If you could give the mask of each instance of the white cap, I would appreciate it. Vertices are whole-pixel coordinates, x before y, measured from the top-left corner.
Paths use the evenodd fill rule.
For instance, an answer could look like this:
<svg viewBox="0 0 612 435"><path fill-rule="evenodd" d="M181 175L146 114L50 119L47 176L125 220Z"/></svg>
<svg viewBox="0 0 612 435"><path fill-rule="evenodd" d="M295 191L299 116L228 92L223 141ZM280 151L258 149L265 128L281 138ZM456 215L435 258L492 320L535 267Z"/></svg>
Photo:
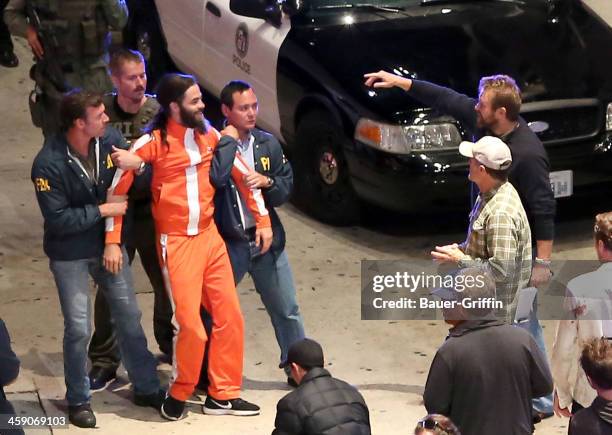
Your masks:
<svg viewBox="0 0 612 435"><path fill-rule="evenodd" d="M485 136L474 143L466 141L461 142L459 149L460 154L466 157L474 158L483 165L494 170L502 170L506 169L511 165L512 161L511 153L509 147L499 138L491 136Z"/></svg>

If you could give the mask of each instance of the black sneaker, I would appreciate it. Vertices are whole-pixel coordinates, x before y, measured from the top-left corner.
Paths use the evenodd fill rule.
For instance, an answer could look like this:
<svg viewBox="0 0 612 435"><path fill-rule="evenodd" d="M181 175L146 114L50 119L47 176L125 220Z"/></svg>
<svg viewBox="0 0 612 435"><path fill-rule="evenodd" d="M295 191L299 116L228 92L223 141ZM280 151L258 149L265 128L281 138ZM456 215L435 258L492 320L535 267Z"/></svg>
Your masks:
<svg viewBox="0 0 612 435"><path fill-rule="evenodd" d="M155 393L147 394L134 394L134 404L138 406L145 407L151 407L159 411L160 411L166 397L166 390L161 389Z"/></svg>
<svg viewBox="0 0 612 435"><path fill-rule="evenodd" d="M173 421L177 421L187 416L184 412L185 408L185 402L175 399L168 394L165 399L161 407L160 412L161 416L167 419Z"/></svg>
<svg viewBox="0 0 612 435"><path fill-rule="evenodd" d="M72 406L68 406L69 421L74 425L78 427L85 428L94 428L96 425L96 419L94 414L89 404L82 404L84 405Z"/></svg>
<svg viewBox="0 0 612 435"><path fill-rule="evenodd" d="M95 366L93 366L89 373L90 388L91 392L101 391L107 388L108 385L113 382L116 378L116 369L111 369Z"/></svg>
<svg viewBox="0 0 612 435"><path fill-rule="evenodd" d="M260 415L260 407L256 405L239 398L227 400L219 400L215 399L208 395L203 406L203 413L209 415L223 415L246 416Z"/></svg>

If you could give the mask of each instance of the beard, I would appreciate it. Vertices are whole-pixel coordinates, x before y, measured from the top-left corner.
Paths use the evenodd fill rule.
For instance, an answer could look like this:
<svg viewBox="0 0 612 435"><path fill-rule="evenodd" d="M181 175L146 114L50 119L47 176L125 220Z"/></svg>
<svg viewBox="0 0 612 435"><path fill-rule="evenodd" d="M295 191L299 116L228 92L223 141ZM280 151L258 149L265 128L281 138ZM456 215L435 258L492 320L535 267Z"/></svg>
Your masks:
<svg viewBox="0 0 612 435"><path fill-rule="evenodd" d="M136 101L140 101L144 95L145 93L145 88L140 86L132 90L131 95L133 100Z"/></svg>
<svg viewBox="0 0 612 435"><path fill-rule="evenodd" d="M477 113L477 115L476 124L477 128L488 131L488 132L492 132L494 128L497 124L497 121L492 117L488 119L486 119L479 113Z"/></svg>
<svg viewBox="0 0 612 435"><path fill-rule="evenodd" d="M206 125L204 117L203 112L198 110L194 111L190 111L185 108L181 105L179 105L180 111L180 115L182 122L186 127L195 129L202 133L206 132Z"/></svg>

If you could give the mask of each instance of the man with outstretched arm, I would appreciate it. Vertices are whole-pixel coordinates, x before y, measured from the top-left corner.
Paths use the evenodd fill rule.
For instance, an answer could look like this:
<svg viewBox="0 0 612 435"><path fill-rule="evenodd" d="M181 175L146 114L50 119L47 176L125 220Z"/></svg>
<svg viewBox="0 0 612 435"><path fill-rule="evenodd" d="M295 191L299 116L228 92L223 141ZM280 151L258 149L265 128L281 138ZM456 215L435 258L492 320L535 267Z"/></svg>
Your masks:
<svg viewBox="0 0 612 435"><path fill-rule="evenodd" d="M526 213L532 233L530 238L534 244L530 286L539 287L547 283L552 276L550 268L554 234L554 222L556 205L550 182L550 164L543 144L519 114L522 102L521 93L514 79L506 75L497 75L481 78L478 88L478 100L459 93L451 89L425 81L408 78L382 71L365 74L365 85L377 88L390 88L397 87L404 90L411 97L443 113L449 114L461 122L475 141L485 136L495 136L504 141L510 148L513 162L508 177L510 182L517 191ZM529 321L519 324L529 330L544 353L545 348L541 325L537 317L537 298L535 298ZM553 415L552 396L534 400L535 420ZM477 192L473 189L472 201L476 200Z"/></svg>

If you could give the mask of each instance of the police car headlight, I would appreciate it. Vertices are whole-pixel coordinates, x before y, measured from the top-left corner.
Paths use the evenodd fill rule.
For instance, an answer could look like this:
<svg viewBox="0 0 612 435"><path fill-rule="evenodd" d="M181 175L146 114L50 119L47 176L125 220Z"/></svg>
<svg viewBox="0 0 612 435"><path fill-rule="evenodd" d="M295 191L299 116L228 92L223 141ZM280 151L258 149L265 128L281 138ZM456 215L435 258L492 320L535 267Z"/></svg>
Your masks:
<svg viewBox="0 0 612 435"><path fill-rule="evenodd" d="M612 103L609 103L607 107L606 118L606 131L612 131Z"/></svg>
<svg viewBox="0 0 612 435"><path fill-rule="evenodd" d="M409 154L415 151L426 151L450 149L457 148L462 138L456 126L450 123L402 126L382 123L365 118L361 118L358 122L355 131L355 139L379 150L397 154Z"/></svg>

